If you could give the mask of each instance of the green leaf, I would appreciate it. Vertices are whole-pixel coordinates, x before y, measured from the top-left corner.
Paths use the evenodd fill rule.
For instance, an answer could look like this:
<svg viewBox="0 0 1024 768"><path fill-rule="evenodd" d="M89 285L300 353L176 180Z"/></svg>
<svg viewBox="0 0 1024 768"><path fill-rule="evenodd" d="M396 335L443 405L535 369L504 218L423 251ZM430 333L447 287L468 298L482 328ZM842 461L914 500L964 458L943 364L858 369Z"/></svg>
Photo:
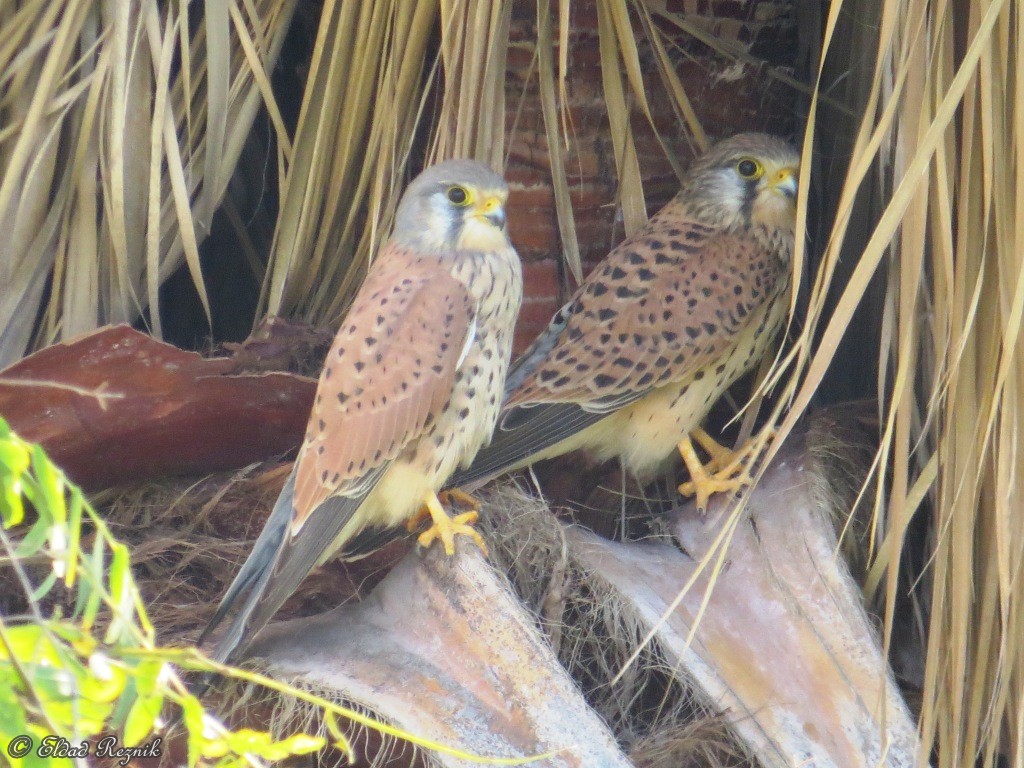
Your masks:
<svg viewBox="0 0 1024 768"><path fill-rule="evenodd" d="M182 708L182 719L188 731L188 763L190 767L197 765L200 759L204 754L207 741L204 731L204 712L201 704L193 695L182 697L179 703Z"/></svg>
<svg viewBox="0 0 1024 768"><path fill-rule="evenodd" d="M97 535L94 540L92 555L87 560L88 569L91 577L91 583L80 585L81 593L85 595L84 605L82 609L81 625L87 632L91 629L95 621L101 602L100 586L104 583L103 577L104 565L104 550L102 537Z"/></svg>
<svg viewBox="0 0 1024 768"><path fill-rule="evenodd" d="M17 478L24 474L30 466L30 457L27 445L19 439L9 433L0 437L0 473Z"/></svg>
<svg viewBox="0 0 1024 768"><path fill-rule="evenodd" d="M41 585L35 588L31 594L30 599L34 602L38 602L49 593L58 580L57 573L51 569Z"/></svg>
<svg viewBox="0 0 1024 768"><path fill-rule="evenodd" d="M109 581L111 598L115 605L121 605L124 601L125 591L129 586L130 578L130 562L127 548L120 544L116 544L111 547L111 559Z"/></svg>
<svg viewBox="0 0 1024 768"><path fill-rule="evenodd" d="M14 688L14 677L13 670L10 664L0 662L0 712L5 713L0 719L0 754L10 757L7 748L13 738L27 734L24 704L18 697ZM22 760L11 757L12 765L20 765Z"/></svg>
<svg viewBox="0 0 1024 768"><path fill-rule="evenodd" d="M42 651L48 663L54 663L58 660L49 640L45 635L43 628L36 624L26 624L8 628L7 633L8 644L15 658L23 662L35 662L39 660L38 654ZM0 658L9 658L6 647L0 644Z"/></svg>
<svg viewBox="0 0 1024 768"><path fill-rule="evenodd" d="M90 635L86 634L75 624L63 621L47 623L46 628L50 633L72 645L79 656L86 657L96 648L96 640Z"/></svg>
<svg viewBox="0 0 1024 768"><path fill-rule="evenodd" d="M324 723L333 739L335 748L343 752L349 756L350 760L354 760L354 754L352 746L347 736L338 724L336 715L330 711L324 712Z"/></svg>
<svg viewBox="0 0 1024 768"><path fill-rule="evenodd" d="M139 744L152 733L154 724L162 709L164 698L162 694L154 695L138 695L127 716L123 731L123 742L125 747L132 747Z"/></svg>
<svg viewBox="0 0 1024 768"><path fill-rule="evenodd" d="M307 754L316 752L326 747L327 743L325 738L301 733L297 733L277 743L277 745L284 750L280 757L273 757L267 754L263 755L269 759L274 759L278 760L288 756Z"/></svg>
<svg viewBox="0 0 1024 768"><path fill-rule="evenodd" d="M157 660L141 660L133 669L130 681L118 706L119 712L115 710L113 726L123 731L123 740L126 746L135 746L152 732L154 723L162 710L165 692L160 684L160 674L164 667L164 662Z"/></svg>
<svg viewBox="0 0 1024 768"><path fill-rule="evenodd" d="M24 506L22 496L22 479L30 464L29 453L25 444L12 435L4 423L4 431L0 438L0 515L6 528L14 527L22 522L24 514Z"/></svg>
<svg viewBox="0 0 1024 768"><path fill-rule="evenodd" d="M267 732L248 729L239 729L210 744L206 756L215 758L231 752L241 754L245 753L255 755L271 761L279 761L293 755L306 754L320 750L326 745L326 739L300 733L281 741L275 741L273 735Z"/></svg>
<svg viewBox="0 0 1024 768"><path fill-rule="evenodd" d="M115 704L109 720L109 730L116 731L123 731L128 717L138 698L138 694L136 686L136 681L133 676L128 679L123 692Z"/></svg>
<svg viewBox="0 0 1024 768"><path fill-rule="evenodd" d="M64 492L64 485L62 475L48 459L42 447L38 445L32 445L32 463L39 489L43 497L42 501L54 522L63 528L67 521L67 513Z"/></svg>
<svg viewBox="0 0 1024 768"><path fill-rule="evenodd" d="M79 551L84 501L81 491L76 487L72 487L71 494L68 523L69 533L64 581L67 588L71 588L74 583L81 551Z"/></svg>
<svg viewBox="0 0 1024 768"><path fill-rule="evenodd" d="M38 554L43 548L49 537L51 524L49 519L45 519L41 516L31 527L19 543L15 549L16 556L24 558Z"/></svg>
<svg viewBox="0 0 1024 768"><path fill-rule="evenodd" d="M24 506L22 498L20 478L14 478L3 475L0 479L0 515L6 528L10 528L20 524L24 517Z"/></svg>
<svg viewBox="0 0 1024 768"><path fill-rule="evenodd" d="M133 599L134 589L130 566L130 557L127 547L119 543L113 543L111 547L111 559L109 577L110 593L114 608L114 615L105 635L105 642L110 643L117 642L134 616L134 603Z"/></svg>
<svg viewBox="0 0 1024 768"><path fill-rule="evenodd" d="M101 652L97 652L89 657L87 672L80 681L79 688L81 695L95 701L110 705L124 693L129 678L127 672L121 664L113 662Z"/></svg>
<svg viewBox="0 0 1024 768"><path fill-rule="evenodd" d="M58 763L52 758L46 758L38 756L35 748L24 758L24 764L25 768L52 768ZM46 736L53 736L46 729L29 722L26 732L34 741L37 747Z"/></svg>

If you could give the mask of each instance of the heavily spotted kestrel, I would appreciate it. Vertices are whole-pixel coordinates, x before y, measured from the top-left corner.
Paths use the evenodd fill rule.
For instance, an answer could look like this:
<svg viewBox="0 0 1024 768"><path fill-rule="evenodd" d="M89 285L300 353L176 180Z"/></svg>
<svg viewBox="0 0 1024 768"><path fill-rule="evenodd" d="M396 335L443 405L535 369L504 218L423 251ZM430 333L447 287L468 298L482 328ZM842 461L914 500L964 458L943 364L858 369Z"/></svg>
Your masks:
<svg viewBox="0 0 1024 768"><path fill-rule="evenodd" d="M504 405L493 441L478 454L470 469L451 478L454 485L477 481L581 448L601 460L619 456L625 469L643 481L664 470L678 444L691 473L695 489L702 509L710 492L737 487L748 478L732 478L738 464L698 426L725 389L764 356L786 315L792 258L799 156L782 140L762 134L741 134L719 143L693 164L677 196L598 265L509 372ZM709 467L728 471L709 476L688 440L691 434L716 457Z"/></svg>
<svg viewBox="0 0 1024 768"><path fill-rule="evenodd" d="M521 264L506 235L504 207L509 192L502 178L476 162L456 159L428 168L409 185L398 207L392 238L380 251L337 334L322 371L306 435L293 470L253 550L227 592L199 643L237 606L236 617L214 652L215 658L235 660L310 571L336 554L343 556L355 536L400 525L425 505L434 525L419 538L425 546L438 537L451 555L455 533L480 537L469 525L476 513L449 518L435 494L458 466L466 466L490 436L497 418L522 291Z"/></svg>

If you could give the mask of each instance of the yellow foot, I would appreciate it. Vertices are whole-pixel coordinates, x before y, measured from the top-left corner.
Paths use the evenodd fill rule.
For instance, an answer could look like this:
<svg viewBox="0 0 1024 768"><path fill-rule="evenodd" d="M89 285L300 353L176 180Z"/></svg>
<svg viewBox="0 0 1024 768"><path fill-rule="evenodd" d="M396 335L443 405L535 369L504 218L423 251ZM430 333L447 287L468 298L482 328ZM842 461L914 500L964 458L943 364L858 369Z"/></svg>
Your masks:
<svg viewBox="0 0 1024 768"><path fill-rule="evenodd" d="M458 488L452 488L439 492L438 497L443 505L450 507L456 505L461 506L473 511L480 511L481 503L477 498L466 492Z"/></svg>
<svg viewBox="0 0 1024 768"><path fill-rule="evenodd" d="M726 465L736 456L735 452L727 448L719 443L704 430L700 426L690 431L690 439L697 441L700 445L711 457L711 461L704 465L704 468L709 471Z"/></svg>
<svg viewBox="0 0 1024 768"><path fill-rule="evenodd" d="M753 482L749 467L757 457L754 450L755 442L751 441L737 451L732 451L722 446L702 429L697 428L679 444L679 450L690 474L691 480L679 486L678 491L685 496L695 496L698 511L705 512L711 495L715 493L734 492ZM708 463L702 463L695 450L691 438L696 440L712 458Z"/></svg>
<svg viewBox="0 0 1024 768"><path fill-rule="evenodd" d="M457 506L466 507L469 511L479 512L481 502L473 496L456 488L439 492L437 496L442 506ZM431 517L427 504L423 504L406 522L406 528L410 533L415 532L423 521Z"/></svg>
<svg viewBox="0 0 1024 768"><path fill-rule="evenodd" d="M432 526L421 534L418 539L419 544L424 548L429 547L435 539L440 539L444 546L446 554L454 555L454 538L456 534L469 535L486 556L487 548L481 536L470 524L478 519L479 515L475 509L449 518L436 494L430 494L425 501L424 505L433 522Z"/></svg>

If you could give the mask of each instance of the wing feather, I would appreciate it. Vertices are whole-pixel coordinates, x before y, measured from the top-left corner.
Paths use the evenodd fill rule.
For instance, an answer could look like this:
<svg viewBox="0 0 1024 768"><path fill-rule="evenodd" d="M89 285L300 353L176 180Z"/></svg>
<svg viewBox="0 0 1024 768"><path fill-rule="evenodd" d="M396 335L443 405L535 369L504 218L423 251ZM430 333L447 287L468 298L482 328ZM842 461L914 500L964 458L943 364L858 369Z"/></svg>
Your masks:
<svg viewBox="0 0 1024 768"><path fill-rule="evenodd" d="M528 464L534 456L619 409L628 406L660 387L686 380L721 356L749 325L756 312L780 288L783 265L751 236L718 231L689 218L683 205L675 201L654 217L646 228L623 242L593 271L509 372L501 419L491 443L479 452L470 468L453 476L451 485L480 481Z"/></svg>
<svg viewBox="0 0 1024 768"><path fill-rule="evenodd" d="M405 448L422 435L430 421L438 416L449 400L461 352L475 320L475 305L463 284L452 277L439 258L427 259L388 245L356 297L324 364L304 443L292 471L257 542L202 635L200 643L238 606L231 624L213 654L220 660L236 660L309 572L345 544L337 538L383 475Z"/></svg>
<svg viewBox="0 0 1024 768"><path fill-rule="evenodd" d="M529 363L529 372L519 371L519 386L506 398L506 409L552 402L575 402L586 408L605 412L626 406L659 386L685 379L723 354L747 326L758 308L773 296L781 267L749 236L716 232L693 222L675 222L623 243L588 278L549 329L555 337L538 339L537 346L546 353Z"/></svg>
<svg viewBox="0 0 1024 768"><path fill-rule="evenodd" d="M446 485L453 487L471 484L476 485L506 472L528 465L532 456L545 449L556 444L604 418L606 414L587 411L575 403L546 403L516 410L516 419L512 424L496 430L491 443L479 452L469 468L456 471Z"/></svg>
<svg viewBox="0 0 1024 768"><path fill-rule="evenodd" d="M340 330L326 360L310 422L309 433L298 458L293 533L298 531L311 511L331 495L358 495L364 491L366 474L393 461L439 413L449 399L461 354L475 322L475 304L464 285L453 277L439 259L418 259L391 246L393 253L383 254L377 265L384 266L369 275Z"/></svg>

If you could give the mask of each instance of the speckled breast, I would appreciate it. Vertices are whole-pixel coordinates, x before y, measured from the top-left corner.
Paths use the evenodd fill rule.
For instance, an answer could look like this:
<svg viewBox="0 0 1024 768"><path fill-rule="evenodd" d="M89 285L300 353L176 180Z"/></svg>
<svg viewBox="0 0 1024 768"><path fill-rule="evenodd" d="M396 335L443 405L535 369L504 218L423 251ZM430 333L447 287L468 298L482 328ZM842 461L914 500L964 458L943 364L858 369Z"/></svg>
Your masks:
<svg viewBox="0 0 1024 768"><path fill-rule="evenodd" d="M716 360L714 364L698 370L688 378L661 387L633 405L622 410L599 423L591 440L591 450L602 459L612 458L601 451L602 436L608 429L620 435L617 444L619 455L626 469L635 476L645 480L656 476L673 457L679 441L700 423L727 388L762 359L772 345L786 316L788 278L777 283L773 297L756 310L747 329L741 333L725 355Z"/></svg>
<svg viewBox="0 0 1024 768"><path fill-rule="evenodd" d="M459 466L467 466L483 444L489 441L499 413L505 380L510 361L514 328L522 297L522 273L517 253L511 249L499 254L468 254L455 263L451 274L463 283L477 302L474 337L455 376L451 397L423 437L400 458L432 477L439 487Z"/></svg>

